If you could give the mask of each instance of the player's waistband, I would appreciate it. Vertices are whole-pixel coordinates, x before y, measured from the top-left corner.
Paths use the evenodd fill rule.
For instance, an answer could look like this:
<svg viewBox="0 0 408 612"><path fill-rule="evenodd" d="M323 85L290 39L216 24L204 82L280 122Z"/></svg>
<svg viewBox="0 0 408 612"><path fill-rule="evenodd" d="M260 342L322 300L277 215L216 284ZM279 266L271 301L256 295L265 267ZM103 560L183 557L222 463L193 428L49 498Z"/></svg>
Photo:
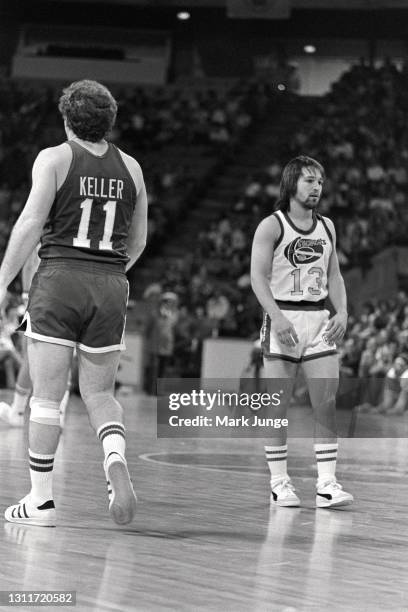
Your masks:
<svg viewBox="0 0 408 612"><path fill-rule="evenodd" d="M125 265L121 263L98 262L91 260L68 258L46 258L42 259L39 267L39 271L47 269L57 268L90 272L94 274L110 274L125 275Z"/></svg>
<svg viewBox="0 0 408 612"><path fill-rule="evenodd" d="M313 302L313 301L302 300L300 301L290 301L276 300L276 303L281 310L311 311L318 311L326 309L326 299L321 299L323 300Z"/></svg>

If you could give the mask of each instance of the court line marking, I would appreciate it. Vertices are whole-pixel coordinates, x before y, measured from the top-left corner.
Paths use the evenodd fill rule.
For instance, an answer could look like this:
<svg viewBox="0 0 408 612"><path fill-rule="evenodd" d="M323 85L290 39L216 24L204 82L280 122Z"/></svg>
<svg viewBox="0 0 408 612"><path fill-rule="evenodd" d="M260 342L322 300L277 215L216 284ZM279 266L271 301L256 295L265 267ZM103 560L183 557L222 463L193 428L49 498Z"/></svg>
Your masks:
<svg viewBox="0 0 408 612"><path fill-rule="evenodd" d="M146 462L173 468L178 467L190 469L199 469L212 472L244 474L248 474L260 476L264 478L268 471L262 472L255 466L253 471L250 471L250 466L217 465L215 468L212 464L202 464L200 465L188 463L189 464L165 461L161 461L155 458L171 454L166 451L155 453L145 453L137 456L138 458ZM380 472L382 476L392 476L396 478L400 478L407 475L405 471L397 471L391 468L388 470ZM296 472L309 472L315 470L315 463L301 465L293 467ZM339 472L344 472L349 478L351 473L355 472L355 465L350 465L350 470L344 464L339 466ZM193 455L209 456L214 457L214 453L204 452L197 453L191 452L186 452L182 453L178 452L173 454L190 456ZM400 482L398 486L408 486L408 483ZM367 467L366 473L371 472L373 466ZM248 454L243 455L241 454L237 456L253 456Z"/></svg>
<svg viewBox="0 0 408 612"><path fill-rule="evenodd" d="M229 469L235 466L223 466L212 467L210 464L206 465L199 465L191 464L175 463L164 461L160 461L154 458L155 457L170 454L166 452L162 453L146 453L138 456L138 458L147 462L157 465L162 465L173 468L178 467L190 469L199 469L212 472L231 473L235 473L240 474L245 473L235 469ZM267 472L263 473L256 471L252 473L264 477ZM196 453L174 453L178 455L193 455ZM202 455L214 456L214 453L199 453Z"/></svg>

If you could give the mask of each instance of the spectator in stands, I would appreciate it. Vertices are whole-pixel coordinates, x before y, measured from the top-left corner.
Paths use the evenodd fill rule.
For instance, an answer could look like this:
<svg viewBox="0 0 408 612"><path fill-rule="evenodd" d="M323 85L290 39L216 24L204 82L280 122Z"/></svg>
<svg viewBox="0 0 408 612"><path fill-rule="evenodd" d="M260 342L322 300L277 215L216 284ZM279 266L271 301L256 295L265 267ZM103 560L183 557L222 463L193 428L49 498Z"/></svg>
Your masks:
<svg viewBox="0 0 408 612"><path fill-rule="evenodd" d="M390 416L402 415L408 407L408 355L402 354L395 358L391 367L387 370L382 396L380 403L374 405L367 402L358 407L361 412L366 412L381 413Z"/></svg>
<svg viewBox="0 0 408 612"><path fill-rule="evenodd" d="M206 314L205 309L201 306L197 306L194 311L191 329L192 331L191 349L192 359L192 370L195 377L199 377L200 375L201 358L203 342L205 339L212 336L213 328L213 324Z"/></svg>
<svg viewBox="0 0 408 612"><path fill-rule="evenodd" d="M364 350L362 351L360 360L358 366L358 376L363 379L368 378L376 361L377 341L376 336L371 336L366 341Z"/></svg>
<svg viewBox="0 0 408 612"><path fill-rule="evenodd" d="M358 372L361 354L361 348L357 340L353 337L349 337L344 343L340 353L341 375L349 377L356 377Z"/></svg>
<svg viewBox="0 0 408 612"><path fill-rule="evenodd" d="M173 363L175 343L175 330L178 317L178 299L176 294L172 292L166 292L159 296L153 294L154 299L150 301L150 305L156 307L151 309L149 318L146 324L145 333L145 339L148 349L145 386L146 391L151 394L156 394L157 384L157 379L166 377L170 375L170 368Z"/></svg>
<svg viewBox="0 0 408 612"><path fill-rule="evenodd" d="M261 218L270 212L278 194L278 180L281 170L280 160L303 150L325 159L330 170L330 179L326 180L322 210L329 211L337 226L339 260L344 267L370 265L372 254L393 243L406 244L408 181L408 127L406 121L408 71L399 72L389 61L383 68L376 69L363 63L345 73L325 98L305 103L303 98L291 97L291 105L298 106L298 117L306 117L290 138L287 130L273 141L273 155L265 151L265 167L254 171L243 181L238 177L236 190L220 205L221 215L211 225L201 224L198 229L196 245L190 254L194 266L184 256L178 268L167 262L151 280L159 279L162 287L174 290L185 306L201 341L211 327L201 308L219 291L224 292L221 280L236 289L237 295L225 295L230 305L228 313L217 327L220 333L239 333L248 337L258 328L259 311L252 304L248 281L247 241ZM146 90L136 87L123 92L121 107L121 133L116 135L117 142L131 152L142 151L147 159L143 161L148 184L153 184L149 233L149 248L158 250L172 226L197 199L197 192L208 184L208 168L200 175L192 160L195 147L211 155L215 167L218 163L217 148L211 148L211 131L227 130L229 145L236 142L262 113L269 118L268 105L275 104L274 95L266 83L240 84L224 94L214 91ZM27 190L28 170L38 149L57 139L51 94L42 87L33 88L0 81L0 255L10 231L10 222L18 215ZM354 350L364 348L358 367L373 380L385 375L394 356L408 349L408 312L403 313L406 294L394 308L363 312L356 322L360 327L350 329L348 338L352 340L344 349L345 367L356 368ZM173 148L188 147L189 163L184 165L185 153L173 155ZM390 333L384 343L381 334L377 343L381 320ZM205 167L204 157L198 162ZM376 346L373 359L374 338Z"/></svg>
<svg viewBox="0 0 408 612"><path fill-rule="evenodd" d="M13 335L18 325L18 308L12 304L9 304L5 310L4 316L0 321L0 365L5 374L6 386L9 390L15 388L16 377L21 360L21 356L13 340Z"/></svg>
<svg viewBox="0 0 408 612"><path fill-rule="evenodd" d="M223 321L226 319L230 309L230 304L228 298L216 289L214 293L208 300L206 305L206 309L207 315L212 325L212 334L214 337L218 336L220 327Z"/></svg>

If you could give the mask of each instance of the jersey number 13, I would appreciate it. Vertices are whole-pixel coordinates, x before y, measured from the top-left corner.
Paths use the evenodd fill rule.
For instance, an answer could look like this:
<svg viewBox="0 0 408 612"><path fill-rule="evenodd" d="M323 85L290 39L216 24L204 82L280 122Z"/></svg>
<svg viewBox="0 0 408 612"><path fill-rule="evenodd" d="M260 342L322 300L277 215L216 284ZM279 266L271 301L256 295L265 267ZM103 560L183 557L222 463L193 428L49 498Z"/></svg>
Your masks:
<svg viewBox="0 0 408 612"><path fill-rule="evenodd" d="M315 286L308 286L308 292L312 295L320 295L322 290L322 285L323 269L320 267L316 266L308 269L308 274L315 276ZM292 292L291 290L291 295L303 295L303 291L301 288L301 270L298 268L289 273L294 277L294 288Z"/></svg>

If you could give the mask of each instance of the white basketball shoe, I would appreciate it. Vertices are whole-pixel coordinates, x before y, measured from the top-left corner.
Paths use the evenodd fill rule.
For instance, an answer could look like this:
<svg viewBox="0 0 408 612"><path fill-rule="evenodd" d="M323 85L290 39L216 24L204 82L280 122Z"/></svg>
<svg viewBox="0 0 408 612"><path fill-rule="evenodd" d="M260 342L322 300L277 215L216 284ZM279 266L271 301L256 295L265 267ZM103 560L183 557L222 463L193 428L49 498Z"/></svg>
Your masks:
<svg viewBox="0 0 408 612"><path fill-rule="evenodd" d="M344 491L341 484L334 478L316 484L316 507L321 508L329 508L349 505L353 503L354 499L352 495Z"/></svg>
<svg viewBox="0 0 408 612"><path fill-rule="evenodd" d="M271 502L279 506L288 507L297 507L300 505L300 501L299 497L295 494L295 489L290 479L291 478L284 478L278 482L274 482L273 486L271 486Z"/></svg>

